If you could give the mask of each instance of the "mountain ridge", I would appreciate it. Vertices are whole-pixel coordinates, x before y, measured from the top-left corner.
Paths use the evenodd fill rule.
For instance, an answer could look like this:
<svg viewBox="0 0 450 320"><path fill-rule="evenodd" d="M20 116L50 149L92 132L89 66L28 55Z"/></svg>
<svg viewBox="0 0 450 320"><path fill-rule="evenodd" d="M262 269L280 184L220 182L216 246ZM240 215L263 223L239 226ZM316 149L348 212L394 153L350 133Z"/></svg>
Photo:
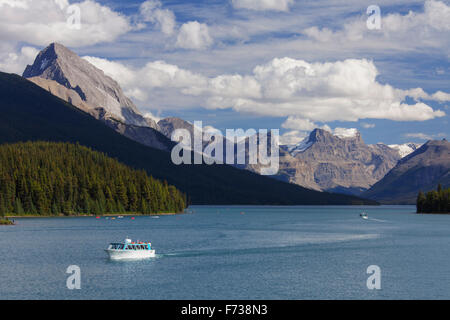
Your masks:
<svg viewBox="0 0 450 320"><path fill-rule="evenodd" d="M387 175L368 190L363 195L387 204L393 203L398 204L414 204L419 191L427 192L436 188L438 184L442 184L444 188L450 186L450 142L444 140L440 141L434 140L430 140L418 149L402 159L398 163Z"/></svg>
<svg viewBox="0 0 450 320"><path fill-rule="evenodd" d="M285 183L224 165L183 165L177 166L172 163L169 153L149 147L134 141L122 135L78 108L55 96L27 79L12 74L0 73L0 143L27 141L45 141L78 143L104 153L134 168L145 170L156 179L165 180L187 194L193 204L243 204L268 205L333 204L337 205L362 204L378 204L374 201L349 196L312 191L295 185Z"/></svg>

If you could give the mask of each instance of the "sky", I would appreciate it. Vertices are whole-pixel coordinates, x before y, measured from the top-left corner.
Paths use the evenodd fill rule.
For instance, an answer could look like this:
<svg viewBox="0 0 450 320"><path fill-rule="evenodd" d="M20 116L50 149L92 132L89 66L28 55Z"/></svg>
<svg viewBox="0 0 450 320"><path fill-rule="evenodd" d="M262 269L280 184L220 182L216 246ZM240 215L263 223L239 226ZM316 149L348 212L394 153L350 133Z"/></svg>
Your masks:
<svg viewBox="0 0 450 320"><path fill-rule="evenodd" d="M450 90L450 1L358 0L195 0L94 0L0 0L0 71L21 74L26 65L33 62L38 52L54 41L68 47L115 79L143 113L156 118L176 116L192 122L199 121L219 129L280 129L284 144L299 143L311 130L318 127L337 133L353 132L352 128L358 129L367 143L399 144L409 142L422 143L430 139L449 138Z"/></svg>

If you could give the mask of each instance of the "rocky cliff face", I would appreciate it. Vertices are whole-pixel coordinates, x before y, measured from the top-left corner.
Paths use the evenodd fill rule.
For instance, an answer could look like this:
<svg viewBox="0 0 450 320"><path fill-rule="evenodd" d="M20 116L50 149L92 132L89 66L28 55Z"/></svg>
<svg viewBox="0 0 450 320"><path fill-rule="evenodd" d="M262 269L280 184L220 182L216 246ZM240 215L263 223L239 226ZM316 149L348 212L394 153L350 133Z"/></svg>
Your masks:
<svg viewBox="0 0 450 320"><path fill-rule="evenodd" d="M151 119L144 117L130 99L126 97L118 83L100 70L65 47L57 43L53 43L39 53L34 62L25 69L23 76L33 82L98 119L103 121L109 126L130 138L149 146L168 151L171 145L165 137L154 129L158 128L156 122Z"/></svg>
<svg viewBox="0 0 450 320"><path fill-rule="evenodd" d="M401 157L398 151L381 144L375 145L366 145L358 131L354 136L344 137L339 137L321 129L315 129L304 141L297 146L286 148L281 148L280 155L280 172L278 177L283 180L304 186L312 189L355 194L359 194L368 189L383 177L389 170L393 168Z"/></svg>
<svg viewBox="0 0 450 320"><path fill-rule="evenodd" d="M419 191L428 191L436 189L439 182L444 187L450 187L450 142L444 140L440 141L430 141L425 144L414 152L401 160L398 163L385 177L377 183L369 190L363 194L366 197L378 200L384 203L407 204L414 204Z"/></svg>

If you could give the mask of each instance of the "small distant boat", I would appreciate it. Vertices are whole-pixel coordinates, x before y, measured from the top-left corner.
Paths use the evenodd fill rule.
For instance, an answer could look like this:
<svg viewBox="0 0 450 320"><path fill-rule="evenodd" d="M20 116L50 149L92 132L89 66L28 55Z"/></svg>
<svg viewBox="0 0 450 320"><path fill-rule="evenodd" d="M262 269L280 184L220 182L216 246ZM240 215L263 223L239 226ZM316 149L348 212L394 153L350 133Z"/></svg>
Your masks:
<svg viewBox="0 0 450 320"><path fill-rule="evenodd" d="M360 217L366 220L368 220L368 214L364 212L360 214Z"/></svg>
<svg viewBox="0 0 450 320"><path fill-rule="evenodd" d="M159 219L161 217L157 216L152 216L151 218L155 219Z"/></svg>
<svg viewBox="0 0 450 320"><path fill-rule="evenodd" d="M121 219L125 218L123 217L125 216L119 216L116 218Z"/></svg>
<svg viewBox="0 0 450 320"><path fill-rule="evenodd" d="M118 260L133 259L133 260L151 258L156 256L155 250L153 250L150 242L134 242L130 239L125 239L124 243L111 243L106 251L110 259L114 260Z"/></svg>

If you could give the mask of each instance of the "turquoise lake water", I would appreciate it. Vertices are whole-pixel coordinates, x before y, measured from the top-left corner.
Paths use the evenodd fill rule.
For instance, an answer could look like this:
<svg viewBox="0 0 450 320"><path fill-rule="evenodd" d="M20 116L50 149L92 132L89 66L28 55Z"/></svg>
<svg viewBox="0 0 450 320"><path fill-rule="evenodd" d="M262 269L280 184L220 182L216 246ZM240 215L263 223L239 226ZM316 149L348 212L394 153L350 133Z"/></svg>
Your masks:
<svg viewBox="0 0 450 320"><path fill-rule="evenodd" d="M416 215L412 206L352 207L219 207L195 206L193 215L163 216L158 219L142 217L111 220L90 218L38 218L16 219L18 226L0 228L0 299L450 299L450 215ZM151 241L157 253L157 258L141 261L112 262L108 259L104 250L110 242L123 241L125 237ZM66 270L69 265L78 265L81 270L81 290L69 290L66 286L67 275ZM381 290L368 290L366 283L369 276L366 272L369 265L378 265L381 270ZM363 210L369 214L369 220L363 220L358 216Z"/></svg>

